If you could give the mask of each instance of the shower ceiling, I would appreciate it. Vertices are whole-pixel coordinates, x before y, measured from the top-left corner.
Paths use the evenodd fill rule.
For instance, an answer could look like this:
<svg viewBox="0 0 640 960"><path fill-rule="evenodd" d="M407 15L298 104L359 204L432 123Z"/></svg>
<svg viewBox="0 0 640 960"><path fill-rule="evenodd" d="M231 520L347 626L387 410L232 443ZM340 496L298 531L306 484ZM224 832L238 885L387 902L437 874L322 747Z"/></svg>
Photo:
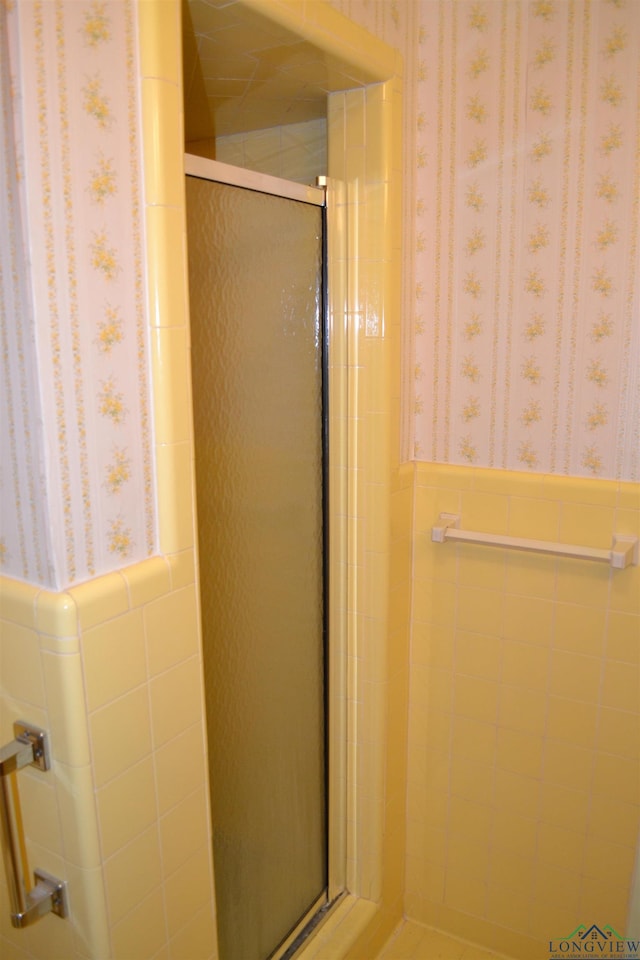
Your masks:
<svg viewBox="0 0 640 960"><path fill-rule="evenodd" d="M359 70L318 48L239 0L183 0L183 63L185 98L185 141L189 142L326 117L326 93L357 87L375 81L374 75Z"/></svg>

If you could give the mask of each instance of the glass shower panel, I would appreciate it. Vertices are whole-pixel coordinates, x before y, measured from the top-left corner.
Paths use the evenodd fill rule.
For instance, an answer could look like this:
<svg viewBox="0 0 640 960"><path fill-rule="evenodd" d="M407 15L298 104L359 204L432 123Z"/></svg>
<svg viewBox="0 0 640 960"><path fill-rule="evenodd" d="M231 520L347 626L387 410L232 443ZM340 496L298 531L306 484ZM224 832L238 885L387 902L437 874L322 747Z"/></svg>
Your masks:
<svg viewBox="0 0 640 960"><path fill-rule="evenodd" d="M326 888L326 848L323 567L322 320L322 211L319 207L188 176L187 201L193 392L200 574L219 946L223 960L266 960Z"/></svg>

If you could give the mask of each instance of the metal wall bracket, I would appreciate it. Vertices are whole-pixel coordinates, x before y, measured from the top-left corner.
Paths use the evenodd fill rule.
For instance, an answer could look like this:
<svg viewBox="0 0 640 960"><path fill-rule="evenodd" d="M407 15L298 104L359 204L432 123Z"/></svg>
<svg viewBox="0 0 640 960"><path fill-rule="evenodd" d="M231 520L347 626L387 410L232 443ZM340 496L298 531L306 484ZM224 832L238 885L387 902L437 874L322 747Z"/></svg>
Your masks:
<svg viewBox="0 0 640 960"><path fill-rule="evenodd" d="M32 765L43 771L50 770L50 752L47 732L18 720L14 725L15 740L0 748L0 837L7 878L11 908L11 924L17 928L23 928L31 925L50 912L63 919L69 915L66 883L39 869L34 870L34 886L28 891L26 878L28 874L17 785L15 774L25 766Z"/></svg>

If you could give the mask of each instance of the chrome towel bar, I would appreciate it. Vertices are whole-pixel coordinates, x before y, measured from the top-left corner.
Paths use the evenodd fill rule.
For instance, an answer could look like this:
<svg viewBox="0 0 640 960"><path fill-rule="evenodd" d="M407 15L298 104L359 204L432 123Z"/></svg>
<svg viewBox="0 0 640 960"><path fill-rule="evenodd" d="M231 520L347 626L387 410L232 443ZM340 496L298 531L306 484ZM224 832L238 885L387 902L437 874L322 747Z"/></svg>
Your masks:
<svg viewBox="0 0 640 960"><path fill-rule="evenodd" d="M432 527L431 538L433 542L442 543L449 541L462 542L508 548L523 551L555 555L560 557L582 559L608 563L613 569L623 569L630 565L638 565L638 538L614 535L612 548L608 550L546 541L463 530L459 528L460 515L441 513L438 524Z"/></svg>
<svg viewBox="0 0 640 960"><path fill-rule="evenodd" d="M14 740L0 748L0 839L4 857L11 910L11 922L14 927L21 928L32 925L42 917L51 912L62 918L68 917L68 908L66 883L41 870L34 870L35 886L28 891L26 877L28 873L17 784L15 774L25 766L32 765L43 771L50 769L49 743L47 733L24 722L14 722Z"/></svg>

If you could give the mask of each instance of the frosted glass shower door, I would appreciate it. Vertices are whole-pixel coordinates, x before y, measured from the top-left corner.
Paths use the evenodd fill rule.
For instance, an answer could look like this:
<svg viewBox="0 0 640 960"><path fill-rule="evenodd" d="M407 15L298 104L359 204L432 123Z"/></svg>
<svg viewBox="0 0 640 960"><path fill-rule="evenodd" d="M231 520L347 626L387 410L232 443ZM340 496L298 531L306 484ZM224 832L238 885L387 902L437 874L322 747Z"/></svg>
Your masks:
<svg viewBox="0 0 640 960"><path fill-rule="evenodd" d="M186 183L199 553L217 909L220 956L226 960L266 960L326 889L323 524L322 303L322 211L318 207L189 176Z"/></svg>

